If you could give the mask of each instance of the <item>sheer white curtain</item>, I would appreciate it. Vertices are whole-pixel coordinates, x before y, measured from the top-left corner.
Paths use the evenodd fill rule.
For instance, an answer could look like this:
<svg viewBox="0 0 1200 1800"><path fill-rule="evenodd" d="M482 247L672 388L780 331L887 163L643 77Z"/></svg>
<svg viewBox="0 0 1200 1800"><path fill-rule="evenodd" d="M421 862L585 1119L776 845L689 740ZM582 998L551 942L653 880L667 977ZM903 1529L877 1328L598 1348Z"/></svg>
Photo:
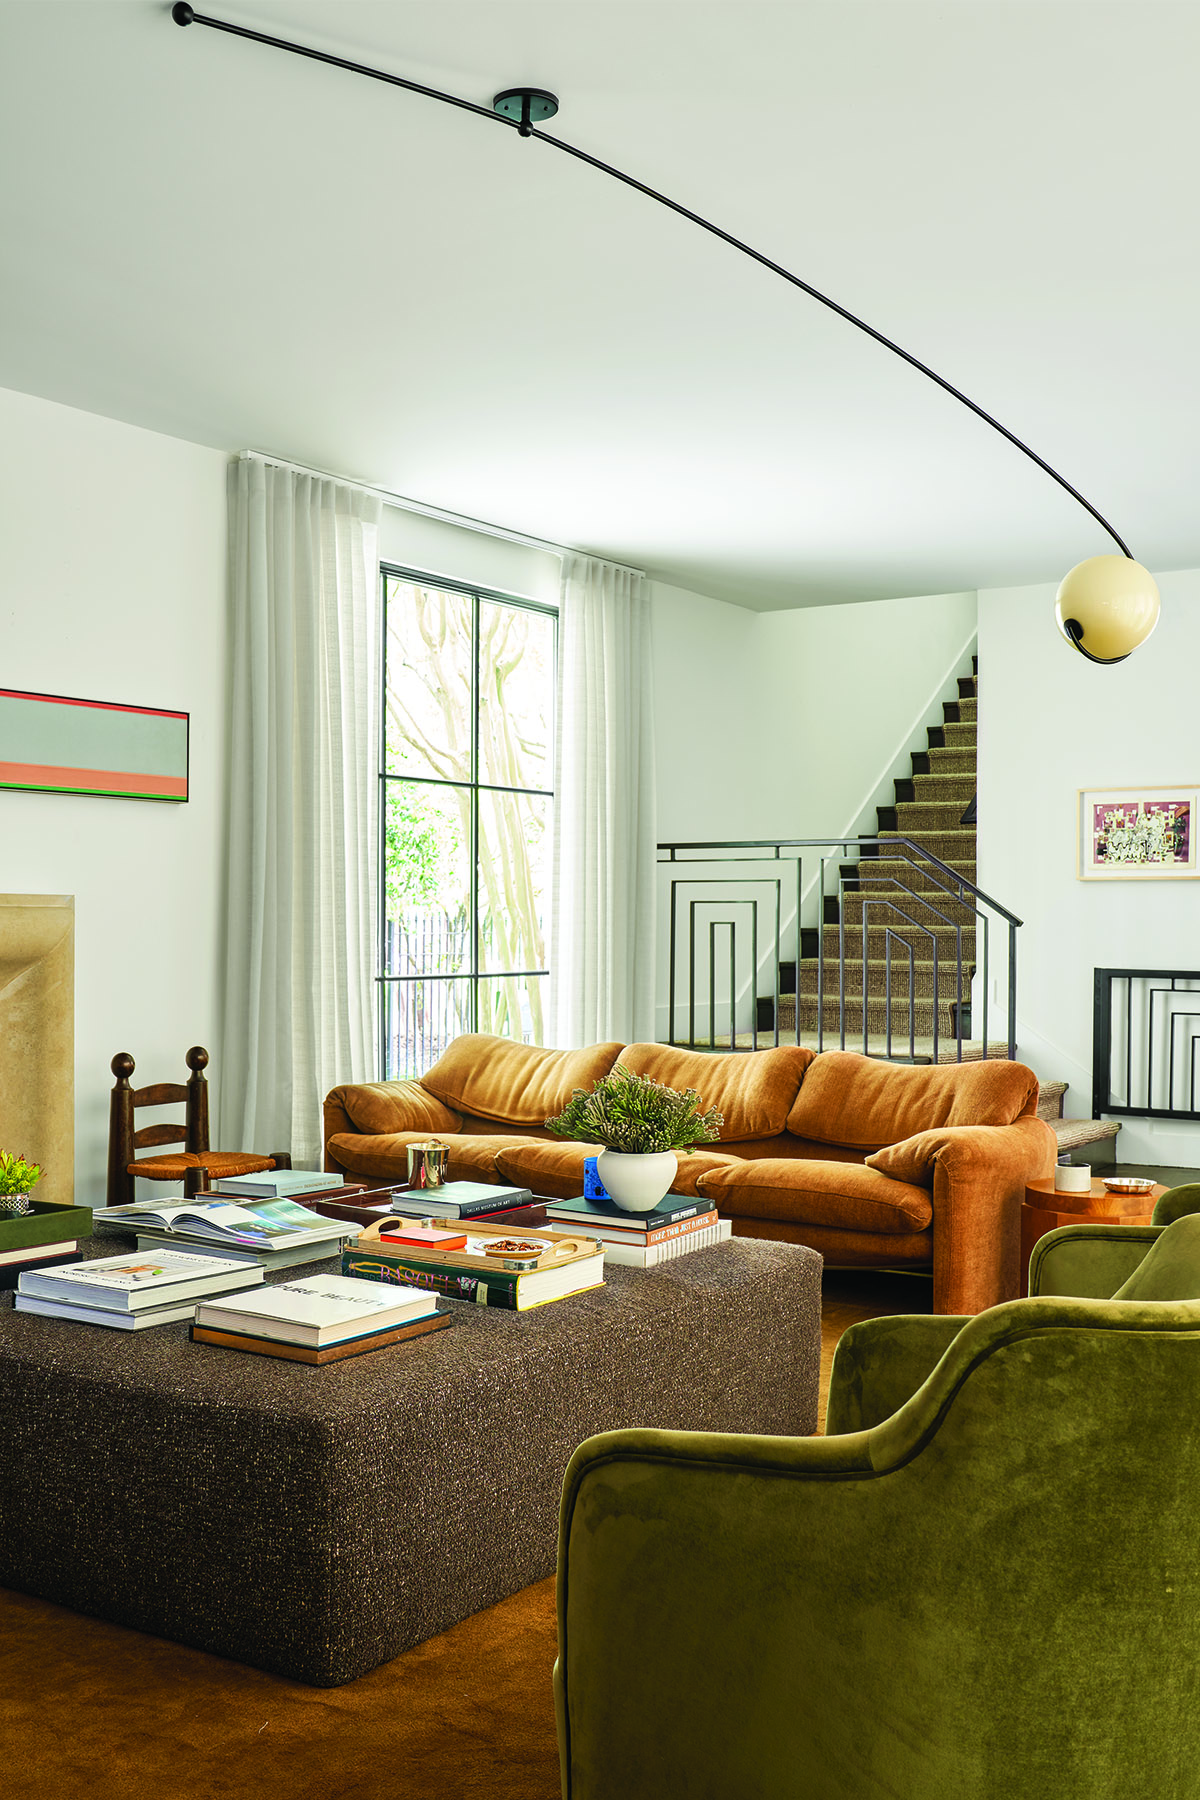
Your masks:
<svg viewBox="0 0 1200 1800"><path fill-rule="evenodd" d="M289 1149L299 1165L321 1163L321 1102L334 1084L372 1078L376 1059L374 1002L378 780L379 498L358 489L244 456L229 469L231 595L228 847L226 876L224 1036L219 1075L221 1147L265 1152Z"/></svg>
<svg viewBox="0 0 1200 1800"><path fill-rule="evenodd" d="M641 574L587 556L567 555L563 563L560 609L559 709L550 942L550 1011L552 1042L566 1049L602 1041L654 1039L655 793L650 604Z"/></svg>

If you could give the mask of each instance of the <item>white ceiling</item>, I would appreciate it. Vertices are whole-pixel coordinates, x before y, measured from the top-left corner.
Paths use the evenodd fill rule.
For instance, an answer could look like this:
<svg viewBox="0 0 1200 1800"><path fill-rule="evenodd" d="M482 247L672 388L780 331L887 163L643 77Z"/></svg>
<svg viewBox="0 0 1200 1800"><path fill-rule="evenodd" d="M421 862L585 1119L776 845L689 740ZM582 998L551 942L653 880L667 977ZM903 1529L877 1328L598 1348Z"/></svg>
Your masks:
<svg viewBox="0 0 1200 1800"><path fill-rule="evenodd" d="M566 156L471 115L197 26L178 30L163 0L4 0L0 7L0 384L230 450L247 445L366 480L458 512L632 562L678 584L761 609L1049 579L1110 543L1070 498L955 402L832 315L694 227ZM532 82L562 96L554 132L675 196L820 286L967 390L1077 484L1153 568L1200 565L1200 417L1198 188L1200 5L1080 0L830 0L202 0L200 10L366 61L487 104L496 88Z"/></svg>

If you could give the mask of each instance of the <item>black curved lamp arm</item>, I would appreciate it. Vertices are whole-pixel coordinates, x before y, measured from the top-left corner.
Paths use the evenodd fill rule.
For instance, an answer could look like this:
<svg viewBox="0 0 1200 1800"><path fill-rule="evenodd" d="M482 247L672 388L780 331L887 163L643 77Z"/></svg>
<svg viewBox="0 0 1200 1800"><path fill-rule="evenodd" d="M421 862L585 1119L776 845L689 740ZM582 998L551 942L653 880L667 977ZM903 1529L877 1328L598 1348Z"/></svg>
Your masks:
<svg viewBox="0 0 1200 1800"><path fill-rule="evenodd" d="M592 167L662 205L759 263L876 341L951 395L1018 449L1073 498L1099 523L1125 556L1132 559L1132 552L1112 525L1081 492L1003 424L935 370L849 310L767 256L679 202L608 163L531 124L528 115L518 120L456 95L335 55L197 12L186 0L176 0L171 15L176 25L187 26L195 23L314 60L431 98L495 122L525 137L533 137Z"/></svg>

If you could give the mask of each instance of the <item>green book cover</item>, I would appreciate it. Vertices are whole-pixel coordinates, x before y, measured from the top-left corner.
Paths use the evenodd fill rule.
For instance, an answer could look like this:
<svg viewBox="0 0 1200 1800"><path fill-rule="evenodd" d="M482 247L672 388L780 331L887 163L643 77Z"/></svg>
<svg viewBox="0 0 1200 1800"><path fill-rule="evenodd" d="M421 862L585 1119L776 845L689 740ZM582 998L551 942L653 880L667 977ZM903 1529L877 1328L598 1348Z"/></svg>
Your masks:
<svg viewBox="0 0 1200 1800"><path fill-rule="evenodd" d="M447 1265L425 1263L419 1260L349 1248L343 1252L341 1269L342 1275L423 1289L454 1299L518 1310L518 1272L497 1269L477 1272Z"/></svg>

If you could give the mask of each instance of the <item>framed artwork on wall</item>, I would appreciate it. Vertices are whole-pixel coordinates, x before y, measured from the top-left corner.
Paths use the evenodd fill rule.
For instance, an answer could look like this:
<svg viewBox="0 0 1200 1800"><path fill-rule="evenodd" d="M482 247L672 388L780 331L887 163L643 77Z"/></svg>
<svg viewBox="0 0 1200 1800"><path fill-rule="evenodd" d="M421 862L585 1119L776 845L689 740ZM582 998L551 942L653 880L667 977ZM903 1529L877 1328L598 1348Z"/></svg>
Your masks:
<svg viewBox="0 0 1200 1800"><path fill-rule="evenodd" d="M1196 839L1200 793L1199 786L1160 786L1156 787L1080 791L1078 797L1078 878L1109 880L1196 878L1199 874Z"/></svg>
<svg viewBox="0 0 1200 1800"><path fill-rule="evenodd" d="M186 803L188 797L189 713L0 688L0 788Z"/></svg>

